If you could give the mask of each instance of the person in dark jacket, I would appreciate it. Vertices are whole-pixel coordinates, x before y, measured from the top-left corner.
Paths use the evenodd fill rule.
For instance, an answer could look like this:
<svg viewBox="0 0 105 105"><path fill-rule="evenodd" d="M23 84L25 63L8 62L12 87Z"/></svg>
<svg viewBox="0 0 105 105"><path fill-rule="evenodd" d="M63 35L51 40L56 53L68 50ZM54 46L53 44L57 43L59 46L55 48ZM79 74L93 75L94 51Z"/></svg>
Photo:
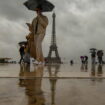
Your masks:
<svg viewBox="0 0 105 105"><path fill-rule="evenodd" d="M22 46L24 45L20 46L19 53L20 51L20 55L21 59L20 57L20 62L19 62L20 64L23 60L24 54L25 54L24 50L24 46Z"/></svg>
<svg viewBox="0 0 105 105"><path fill-rule="evenodd" d="M96 60L96 51L93 51L91 54L92 64L95 64L96 62L95 58Z"/></svg>
<svg viewBox="0 0 105 105"><path fill-rule="evenodd" d="M80 56L81 62L83 65L84 63L84 56Z"/></svg>
<svg viewBox="0 0 105 105"><path fill-rule="evenodd" d="M84 59L86 66L88 63L88 56L84 56L84 58L85 60Z"/></svg>
<svg viewBox="0 0 105 105"><path fill-rule="evenodd" d="M100 49L97 53L99 65L100 64L104 63L103 62L103 58L102 60L103 55L103 51L101 50Z"/></svg>

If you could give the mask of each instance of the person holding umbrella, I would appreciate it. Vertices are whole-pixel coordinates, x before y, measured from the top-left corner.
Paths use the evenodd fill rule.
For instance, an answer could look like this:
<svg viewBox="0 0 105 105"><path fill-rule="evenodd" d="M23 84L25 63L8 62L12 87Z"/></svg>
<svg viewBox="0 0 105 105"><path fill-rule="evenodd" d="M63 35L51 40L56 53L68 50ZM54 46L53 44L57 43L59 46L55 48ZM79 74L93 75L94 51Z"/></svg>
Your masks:
<svg viewBox="0 0 105 105"><path fill-rule="evenodd" d="M93 48L90 49L91 56L92 64L95 64L96 62L96 53L97 49Z"/></svg>
<svg viewBox="0 0 105 105"><path fill-rule="evenodd" d="M21 45L19 50L20 54L20 58L21 56L19 63L20 63L20 65L23 60L25 52L24 51L25 48L24 45Z"/></svg>
<svg viewBox="0 0 105 105"><path fill-rule="evenodd" d="M38 64L43 64L44 63L44 59L42 49L42 42L45 36L46 30L48 23L48 18L42 14L41 9L40 7L36 8L35 10L37 14L37 17L33 19L32 24L32 29L34 30L32 30L34 33L34 43L36 47L35 46L36 50L36 58L34 59L36 59Z"/></svg>
<svg viewBox="0 0 105 105"><path fill-rule="evenodd" d="M38 64L42 64L44 63L44 59L42 49L42 42L45 36L46 30L48 23L48 18L41 13L44 12L51 12L54 8L55 6L53 4L46 0L29 0L24 3L24 4L29 10L36 11L37 16L34 18L31 25L32 29L31 31L34 36L35 53L35 57L34 57L36 60Z"/></svg>
<svg viewBox="0 0 105 105"><path fill-rule="evenodd" d="M103 54L103 50L98 50L97 53L98 60L99 64L102 64L103 62L103 58L102 60Z"/></svg>

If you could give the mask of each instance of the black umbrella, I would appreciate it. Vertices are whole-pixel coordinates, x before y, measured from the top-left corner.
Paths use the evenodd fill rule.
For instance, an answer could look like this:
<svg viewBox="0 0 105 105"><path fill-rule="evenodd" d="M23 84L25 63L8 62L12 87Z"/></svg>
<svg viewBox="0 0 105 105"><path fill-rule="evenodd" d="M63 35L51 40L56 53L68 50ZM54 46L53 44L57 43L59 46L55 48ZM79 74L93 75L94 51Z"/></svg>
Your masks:
<svg viewBox="0 0 105 105"><path fill-rule="evenodd" d="M39 5L44 1L46 0L29 0L24 3L24 4L27 8L31 10L31 9L35 10L35 7L36 9L38 5Z"/></svg>
<svg viewBox="0 0 105 105"><path fill-rule="evenodd" d="M90 51L90 53L96 52L97 49L95 48L91 48Z"/></svg>
<svg viewBox="0 0 105 105"><path fill-rule="evenodd" d="M29 0L25 2L24 5L30 10L36 11L34 10L37 8L41 8L41 11L44 12L48 12L53 10L54 9L54 5L48 1L44 0Z"/></svg>
<svg viewBox="0 0 105 105"><path fill-rule="evenodd" d="M96 48L92 48L89 50L98 50Z"/></svg>
<svg viewBox="0 0 105 105"><path fill-rule="evenodd" d="M27 41L23 41L18 43L19 45L20 46L28 44L27 43Z"/></svg>

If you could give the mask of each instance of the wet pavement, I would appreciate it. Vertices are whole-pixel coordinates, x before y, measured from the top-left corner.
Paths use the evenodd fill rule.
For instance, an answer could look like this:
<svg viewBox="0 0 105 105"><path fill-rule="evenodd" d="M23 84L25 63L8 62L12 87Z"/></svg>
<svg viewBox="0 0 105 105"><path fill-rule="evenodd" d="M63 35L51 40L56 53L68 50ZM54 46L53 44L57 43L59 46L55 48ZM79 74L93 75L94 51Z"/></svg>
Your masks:
<svg viewBox="0 0 105 105"><path fill-rule="evenodd" d="M99 65L81 65L77 64L73 65L65 64L62 65L36 66L32 64L31 66L27 65L9 64L0 64L0 105L105 105L105 66Z"/></svg>

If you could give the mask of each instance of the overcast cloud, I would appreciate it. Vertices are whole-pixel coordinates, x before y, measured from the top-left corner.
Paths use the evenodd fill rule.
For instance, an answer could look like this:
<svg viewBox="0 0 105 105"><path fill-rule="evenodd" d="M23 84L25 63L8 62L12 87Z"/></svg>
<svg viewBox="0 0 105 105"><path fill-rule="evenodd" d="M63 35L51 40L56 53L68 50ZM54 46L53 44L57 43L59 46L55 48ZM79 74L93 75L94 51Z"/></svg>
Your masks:
<svg viewBox="0 0 105 105"><path fill-rule="evenodd" d="M57 42L59 53L62 58L76 59L77 58L81 55L89 54L89 49L92 47L105 50L105 0L48 0L51 1L55 6L55 10L54 10L57 16L56 19L56 28ZM27 26L24 24L27 22L31 22L34 17L36 16L34 12L32 11L27 10L27 8L22 4L27 0L0 0L0 57L10 57L16 59L20 58L19 57L18 48L19 50L18 43L20 41L21 41L25 40L25 36L29 33ZM49 19L49 25L47 29L46 36L43 43L43 47L44 55L47 56L48 54L51 39L52 25L52 13L44 13Z"/></svg>

